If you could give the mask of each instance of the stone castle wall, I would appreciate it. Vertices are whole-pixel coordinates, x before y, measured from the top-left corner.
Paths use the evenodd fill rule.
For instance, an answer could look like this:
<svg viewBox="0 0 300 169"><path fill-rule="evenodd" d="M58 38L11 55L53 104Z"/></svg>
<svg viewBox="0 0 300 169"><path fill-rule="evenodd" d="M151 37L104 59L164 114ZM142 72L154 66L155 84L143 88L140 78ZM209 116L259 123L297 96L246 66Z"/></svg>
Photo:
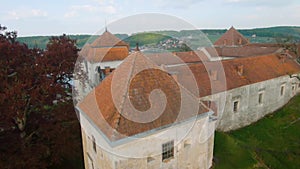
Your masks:
<svg viewBox="0 0 300 169"><path fill-rule="evenodd" d="M153 133L147 133L147 136L141 139L126 141L126 140L119 145L109 148L111 146L102 144L105 140L99 131L97 131L84 114L79 117L83 126L82 133L84 157L86 169L94 168L105 169L140 169L144 168L153 169L162 169L166 168L173 169L183 168L192 169L206 169L212 166L214 135L215 125L216 121L210 120L209 115L202 117L198 117L197 121L185 122L172 127L159 130ZM174 138L174 135L182 130L182 129L189 129L187 135L183 135L184 137L175 138L174 143L174 158L163 162L161 153L162 149L162 144L169 141ZM97 144L96 152L93 147L93 137ZM129 159L128 157L121 155L117 155L111 152L120 152L116 154L130 155ZM134 156L143 157L141 158L134 158Z"/></svg>
<svg viewBox="0 0 300 169"><path fill-rule="evenodd" d="M226 99L223 114L219 114L219 118L217 124L217 130L224 131L228 131L237 129L251 124L257 121L262 118L266 115L273 112L278 109L285 105L296 93L300 91L299 80L296 78L292 78L288 76L284 76L269 80L244 86L230 90L225 93L219 93L214 95L201 98L203 100L209 100L215 102L219 108L218 112L222 112L221 107L221 103L225 101L221 100L220 94L226 94ZM234 111L234 102L238 100L238 106L237 111ZM259 103L259 94L262 94L261 103ZM281 94L282 86L284 91L281 96Z"/></svg>

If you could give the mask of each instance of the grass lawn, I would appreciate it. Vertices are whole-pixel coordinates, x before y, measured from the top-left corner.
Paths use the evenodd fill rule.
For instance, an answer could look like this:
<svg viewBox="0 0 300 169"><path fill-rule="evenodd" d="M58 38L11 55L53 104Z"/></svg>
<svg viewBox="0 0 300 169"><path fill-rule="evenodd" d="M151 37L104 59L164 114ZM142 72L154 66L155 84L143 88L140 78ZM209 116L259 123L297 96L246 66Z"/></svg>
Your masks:
<svg viewBox="0 0 300 169"><path fill-rule="evenodd" d="M227 133L220 132L216 132L215 140L214 159L214 169L234 169L255 168L288 169L296 169L300 168L300 95L297 95L284 107L274 113L267 116L261 120L251 125L241 129Z"/></svg>

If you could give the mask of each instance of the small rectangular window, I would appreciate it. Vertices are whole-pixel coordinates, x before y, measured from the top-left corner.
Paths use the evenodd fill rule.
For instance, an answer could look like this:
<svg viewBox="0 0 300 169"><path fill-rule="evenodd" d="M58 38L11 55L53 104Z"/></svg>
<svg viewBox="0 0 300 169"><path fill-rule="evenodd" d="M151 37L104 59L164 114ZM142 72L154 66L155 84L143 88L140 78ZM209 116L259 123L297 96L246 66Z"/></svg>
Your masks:
<svg viewBox="0 0 300 169"><path fill-rule="evenodd" d="M190 140L186 140L185 142L184 140L184 148L190 148L191 147L191 143Z"/></svg>
<svg viewBox="0 0 300 169"><path fill-rule="evenodd" d="M239 101L234 101L233 106L233 111L236 112L238 111Z"/></svg>
<svg viewBox="0 0 300 169"><path fill-rule="evenodd" d="M280 93L281 96L285 95L284 94L284 86L281 86Z"/></svg>
<svg viewBox="0 0 300 169"><path fill-rule="evenodd" d="M263 100L263 93L259 93L258 102L260 104L262 104Z"/></svg>
<svg viewBox="0 0 300 169"><path fill-rule="evenodd" d="M169 159L173 157L174 157L174 141L169 141L171 142L164 143L162 146L162 161L167 160L165 159Z"/></svg>

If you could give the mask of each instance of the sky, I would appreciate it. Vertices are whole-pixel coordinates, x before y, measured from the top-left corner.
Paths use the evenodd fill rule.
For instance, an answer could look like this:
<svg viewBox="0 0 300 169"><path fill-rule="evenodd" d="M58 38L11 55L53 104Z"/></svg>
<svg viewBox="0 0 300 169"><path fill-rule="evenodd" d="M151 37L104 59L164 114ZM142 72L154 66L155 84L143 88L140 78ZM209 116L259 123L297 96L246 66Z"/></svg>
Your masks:
<svg viewBox="0 0 300 169"><path fill-rule="evenodd" d="M0 9L0 25L8 27L9 30L16 30L19 36L52 35L73 34L93 34L104 28L105 24L109 26L112 23L116 22L122 18L145 13L152 13L168 15L177 17L193 25L199 29L227 29L233 26L239 29L268 27L275 26L300 26L300 0L129 0L51 0L47 1L43 0L0 0L1 4Z"/></svg>

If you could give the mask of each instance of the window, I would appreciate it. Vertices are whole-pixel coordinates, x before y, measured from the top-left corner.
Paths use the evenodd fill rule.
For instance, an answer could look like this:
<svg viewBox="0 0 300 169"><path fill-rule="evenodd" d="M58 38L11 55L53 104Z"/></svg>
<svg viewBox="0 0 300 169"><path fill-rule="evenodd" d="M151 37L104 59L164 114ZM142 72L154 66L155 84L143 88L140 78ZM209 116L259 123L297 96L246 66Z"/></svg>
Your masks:
<svg viewBox="0 0 300 169"><path fill-rule="evenodd" d="M94 152L97 152L96 143L94 136L92 136L92 144Z"/></svg>
<svg viewBox="0 0 300 169"><path fill-rule="evenodd" d="M294 93L295 89L295 85L292 86L292 90Z"/></svg>
<svg viewBox="0 0 300 169"><path fill-rule="evenodd" d="M211 101L209 99L207 102L207 107L210 108L211 108Z"/></svg>
<svg viewBox="0 0 300 169"><path fill-rule="evenodd" d="M174 157L174 141L169 141L171 142L164 143L162 146L162 161L167 160L165 159L169 159L173 157Z"/></svg>
<svg viewBox="0 0 300 169"><path fill-rule="evenodd" d="M285 85L281 86L280 92L280 96L283 96L284 94L284 86Z"/></svg>
<svg viewBox="0 0 300 169"><path fill-rule="evenodd" d="M258 102L260 104L262 104L263 100L263 93L259 93Z"/></svg>
<svg viewBox="0 0 300 169"><path fill-rule="evenodd" d="M296 84L293 84L292 87L292 92L291 92L293 96L296 92Z"/></svg>
<svg viewBox="0 0 300 169"><path fill-rule="evenodd" d="M236 112L238 111L239 101L234 101L233 106L233 111Z"/></svg>
<svg viewBox="0 0 300 169"><path fill-rule="evenodd" d="M190 140L186 140L185 142L184 140L184 148L190 148L191 146L191 141Z"/></svg>

